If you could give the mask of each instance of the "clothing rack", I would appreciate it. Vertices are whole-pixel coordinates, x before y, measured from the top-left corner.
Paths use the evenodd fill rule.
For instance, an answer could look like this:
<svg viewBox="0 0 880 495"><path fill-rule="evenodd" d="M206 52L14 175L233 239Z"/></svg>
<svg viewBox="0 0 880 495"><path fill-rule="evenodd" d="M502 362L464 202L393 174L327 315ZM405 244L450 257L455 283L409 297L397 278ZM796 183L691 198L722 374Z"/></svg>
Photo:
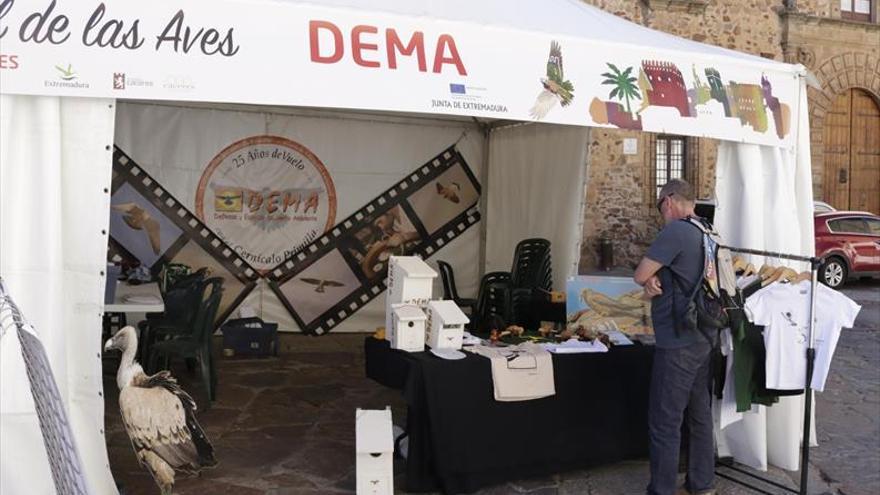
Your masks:
<svg viewBox="0 0 880 495"><path fill-rule="evenodd" d="M801 441L801 464L799 489L795 490L773 481L733 466L732 462L720 462L716 464L758 480L763 483L777 487L791 493L796 493L800 495L807 495L809 466L809 454L812 407L812 391L811 387L815 358L815 339L814 332L817 278L818 269L824 258L797 255L719 245L719 248L725 248L731 252L764 256L771 258L808 262L811 268L811 296L808 331L808 340L809 344L806 354L806 380L804 390L804 410L803 431ZM767 495L774 494L728 474L716 471L716 474L737 484Z"/></svg>

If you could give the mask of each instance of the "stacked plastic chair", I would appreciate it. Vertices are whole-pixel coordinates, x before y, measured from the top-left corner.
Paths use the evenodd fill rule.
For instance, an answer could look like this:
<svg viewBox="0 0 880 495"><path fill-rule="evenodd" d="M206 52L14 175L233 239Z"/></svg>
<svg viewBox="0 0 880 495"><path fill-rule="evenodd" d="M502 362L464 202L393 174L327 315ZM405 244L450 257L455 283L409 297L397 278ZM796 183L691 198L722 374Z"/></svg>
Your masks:
<svg viewBox="0 0 880 495"><path fill-rule="evenodd" d="M510 299L512 320L518 324L532 328L538 324L537 318L532 313L531 309L535 301L544 297L552 288L552 266L550 241L542 238L531 238L519 242L515 251L513 265L511 271L511 290Z"/></svg>
<svg viewBox="0 0 880 495"><path fill-rule="evenodd" d="M486 332L494 320L501 319L505 324L512 321L512 316L510 299L511 291L511 273L498 271L487 273L483 276L480 283L476 314L476 324L478 330Z"/></svg>

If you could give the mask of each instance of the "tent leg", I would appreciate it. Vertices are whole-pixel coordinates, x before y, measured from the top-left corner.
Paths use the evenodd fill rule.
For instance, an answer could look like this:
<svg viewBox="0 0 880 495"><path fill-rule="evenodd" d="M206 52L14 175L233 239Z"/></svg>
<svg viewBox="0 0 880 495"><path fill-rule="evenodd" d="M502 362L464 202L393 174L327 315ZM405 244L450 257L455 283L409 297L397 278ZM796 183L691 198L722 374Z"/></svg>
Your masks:
<svg viewBox="0 0 880 495"><path fill-rule="evenodd" d="M486 271L486 257L488 206L488 191L489 165L490 139L491 131L490 127L484 124L480 124L484 139L482 166L480 176L480 181L481 191L479 208L481 217L480 226L480 239L478 267L478 281L481 280Z"/></svg>

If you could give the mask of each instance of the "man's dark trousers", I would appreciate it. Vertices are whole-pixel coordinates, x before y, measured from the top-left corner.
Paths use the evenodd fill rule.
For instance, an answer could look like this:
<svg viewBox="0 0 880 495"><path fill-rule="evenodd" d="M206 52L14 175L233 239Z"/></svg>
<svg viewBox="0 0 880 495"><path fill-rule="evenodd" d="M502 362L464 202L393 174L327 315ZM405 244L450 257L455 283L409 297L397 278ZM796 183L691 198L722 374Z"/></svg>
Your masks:
<svg viewBox="0 0 880 495"><path fill-rule="evenodd" d="M712 347L705 339L683 347L670 349L656 348L653 364L649 403L649 444L651 480L647 490L648 495L673 495L676 491L682 421L685 409L688 410L689 443L688 470L686 488L692 493L700 493L711 489L713 485L714 469L714 444L710 389L710 368Z"/></svg>

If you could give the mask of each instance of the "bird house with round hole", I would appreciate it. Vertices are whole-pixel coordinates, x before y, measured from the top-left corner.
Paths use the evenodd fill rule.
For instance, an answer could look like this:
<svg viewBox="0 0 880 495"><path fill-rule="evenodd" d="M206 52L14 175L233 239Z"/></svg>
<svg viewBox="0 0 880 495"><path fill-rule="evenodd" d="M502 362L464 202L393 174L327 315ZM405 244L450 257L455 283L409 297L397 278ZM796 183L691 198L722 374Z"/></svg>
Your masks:
<svg viewBox="0 0 880 495"><path fill-rule="evenodd" d="M424 308L432 297L433 281L439 274L420 258L415 256L391 256L389 260L386 299L386 336L393 335L389 330L392 324L392 309L395 304L414 304L420 307Z"/></svg>
<svg viewBox="0 0 880 495"><path fill-rule="evenodd" d="M465 324L469 322L468 318L455 302L449 300L429 301L427 308L427 320L426 340L428 345L433 349L460 349L462 345Z"/></svg>
<svg viewBox="0 0 880 495"><path fill-rule="evenodd" d="M395 349L399 349L411 352L419 352L424 351L427 317L423 310L414 304L399 304L392 307L391 343L391 347Z"/></svg>
<svg viewBox="0 0 880 495"><path fill-rule="evenodd" d="M366 410L358 408L356 412L356 491L357 495L393 495L393 438L391 409L387 408L383 410Z"/></svg>

